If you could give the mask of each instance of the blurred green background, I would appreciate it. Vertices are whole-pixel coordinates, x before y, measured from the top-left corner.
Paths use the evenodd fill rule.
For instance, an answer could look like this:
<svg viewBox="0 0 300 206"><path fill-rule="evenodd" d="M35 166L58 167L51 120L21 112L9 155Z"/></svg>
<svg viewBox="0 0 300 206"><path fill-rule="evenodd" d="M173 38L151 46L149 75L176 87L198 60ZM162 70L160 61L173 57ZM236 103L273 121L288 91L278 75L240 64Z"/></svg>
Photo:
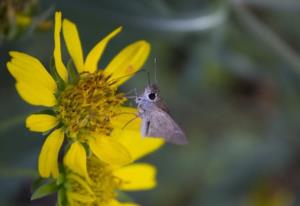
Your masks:
<svg viewBox="0 0 300 206"><path fill-rule="evenodd" d="M74 21L79 29L85 53L99 40L119 25L124 27L123 32L111 42L99 66L103 68L118 51L129 43L139 39L145 39L152 44L151 56L144 67L153 73L153 59L157 57L157 68L159 86L176 120L186 132L190 143L186 146L167 145L159 151L142 160L157 165L159 186L151 191L129 193L135 201L145 206L300 206L300 126L300 40L300 2L296 0L236 0L230 1L210 0L118 0L60 1L42 0L35 11L40 14L35 20L52 19L55 10L61 10L64 17ZM37 157L44 138L39 134L28 132L24 125L25 116L39 109L22 102L14 87L14 80L8 73L5 65L8 60L8 50L19 50L37 57L47 66L53 51L53 28L40 32L31 27L14 38L0 41L0 205L53 205L53 201L41 200L30 202L30 185L35 176ZM142 91L147 82L147 76L141 72L120 89L125 92L135 88Z"/></svg>

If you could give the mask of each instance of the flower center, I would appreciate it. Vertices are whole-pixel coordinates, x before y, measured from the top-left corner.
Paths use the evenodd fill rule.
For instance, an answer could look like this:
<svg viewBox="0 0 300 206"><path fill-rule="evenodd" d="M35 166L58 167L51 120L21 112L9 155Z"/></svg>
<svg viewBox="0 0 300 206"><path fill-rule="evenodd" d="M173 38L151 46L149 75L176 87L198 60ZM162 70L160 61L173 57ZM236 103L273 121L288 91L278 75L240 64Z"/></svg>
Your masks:
<svg viewBox="0 0 300 206"><path fill-rule="evenodd" d="M121 182L121 180L113 175L112 170L108 165L102 162L98 159L96 157L92 157L87 163L88 171L89 175L93 182L92 186L91 187L93 191L96 196L96 200L97 204L95 205L99 205L104 204L110 201L116 197L116 190L120 188Z"/></svg>
<svg viewBox="0 0 300 206"><path fill-rule="evenodd" d="M58 117L64 125L68 136L74 138L78 137L78 132L95 132L106 135L110 135L112 128L110 121L111 118L116 114L117 110L126 100L123 94L117 92L115 87L112 87L112 81L109 81L111 76L105 76L102 71L94 73L85 72L80 74L80 78L75 85L68 85L64 91L61 94L59 98L59 103L57 109Z"/></svg>
<svg viewBox="0 0 300 206"><path fill-rule="evenodd" d="M93 155L87 162L88 172L93 183L89 184L80 177L76 175L72 174L67 176L68 184L67 191L68 197L68 201L73 203L70 205L76 205L81 206L85 205L92 206L96 205L100 206L104 206L111 201L116 198L116 191L121 187L122 180L118 178L113 175L112 170L110 166L102 162Z"/></svg>

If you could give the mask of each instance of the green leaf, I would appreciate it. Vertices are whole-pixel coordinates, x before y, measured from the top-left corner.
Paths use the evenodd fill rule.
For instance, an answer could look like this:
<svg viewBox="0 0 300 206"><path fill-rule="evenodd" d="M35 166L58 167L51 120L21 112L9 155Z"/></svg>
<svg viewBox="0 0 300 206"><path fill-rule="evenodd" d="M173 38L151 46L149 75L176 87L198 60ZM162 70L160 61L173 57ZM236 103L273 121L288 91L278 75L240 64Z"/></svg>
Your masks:
<svg viewBox="0 0 300 206"><path fill-rule="evenodd" d="M23 124L24 121L27 115L28 114L22 114L14 116L13 116L7 119L0 122L0 134L5 134L3 133L17 126L18 125Z"/></svg>
<svg viewBox="0 0 300 206"><path fill-rule="evenodd" d="M47 180L43 178L40 177L36 179L31 186L31 192L32 192L36 190L44 184L45 184Z"/></svg>
<svg viewBox="0 0 300 206"><path fill-rule="evenodd" d="M53 193L57 191L58 190L58 186L55 181L54 181L47 183L41 186L36 190L34 192L31 197L31 200L33 200L41 198Z"/></svg>

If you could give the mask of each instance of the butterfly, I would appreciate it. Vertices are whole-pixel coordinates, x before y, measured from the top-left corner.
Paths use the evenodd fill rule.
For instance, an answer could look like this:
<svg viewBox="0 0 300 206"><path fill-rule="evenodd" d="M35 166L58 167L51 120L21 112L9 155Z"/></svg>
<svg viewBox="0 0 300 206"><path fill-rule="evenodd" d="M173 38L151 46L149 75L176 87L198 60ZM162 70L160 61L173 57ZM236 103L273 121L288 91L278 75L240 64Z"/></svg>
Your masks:
<svg viewBox="0 0 300 206"><path fill-rule="evenodd" d="M136 102L138 109L138 116L142 119L142 123L141 132L143 137L160 137L164 139L168 142L181 145L188 143L186 135L183 131L173 119L162 97L161 97L159 89L156 84L152 84L147 86L142 94L136 97Z"/></svg>

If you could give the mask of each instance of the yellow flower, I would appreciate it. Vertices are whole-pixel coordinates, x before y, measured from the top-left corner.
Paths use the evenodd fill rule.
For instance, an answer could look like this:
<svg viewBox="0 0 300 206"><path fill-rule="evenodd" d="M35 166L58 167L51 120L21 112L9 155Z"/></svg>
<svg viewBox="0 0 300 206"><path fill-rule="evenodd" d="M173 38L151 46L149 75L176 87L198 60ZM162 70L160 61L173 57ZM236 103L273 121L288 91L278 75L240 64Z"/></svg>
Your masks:
<svg viewBox="0 0 300 206"><path fill-rule="evenodd" d="M20 14L17 14L16 17L16 21L17 25L22 26L20 27L25 27L29 26L32 22L32 17Z"/></svg>
<svg viewBox="0 0 300 206"><path fill-rule="evenodd" d="M60 12L56 12L55 17L54 40L54 55L55 71L51 76L39 60L27 54L15 51L10 53L12 59L7 64L8 70L16 80L16 88L21 97L30 104L38 106L49 107L44 112L33 114L26 119L26 126L32 131L50 133L43 145L40 153L38 165L40 176L46 178L51 176L57 179L59 172L58 155L65 139L67 152L64 156L64 164L71 170L83 177L89 179L87 168L87 153L90 152L104 163L122 165L130 163L133 158L126 148L124 142L117 138L116 132L126 124L128 112L136 113L135 109L121 106L126 100L125 96L117 91L118 86L122 84L141 68L148 56L151 46L145 41L138 41L131 44L117 54L103 70L98 70L98 63L106 46L112 38L120 32L121 28L115 30L99 42L88 54L85 60L84 59L78 32L75 24L65 19L62 25ZM77 70L64 66L61 55L61 44L60 40L61 26L68 51ZM155 150L163 143L161 139L146 139L148 150ZM133 131L138 132L140 127L135 124L122 130L119 134Z"/></svg>
<svg viewBox="0 0 300 206"><path fill-rule="evenodd" d="M117 200L117 191L129 191L146 190L154 188L156 185L156 169L152 165L144 163L135 163L122 167L118 167L107 164L93 156L88 159L87 166L89 175L92 181L89 183L84 180L81 176L73 173L66 173L66 181L64 189L67 200L70 206L79 206L83 205L88 206L137 206L133 203L122 203ZM130 134L125 134L129 131L126 131L124 135L117 136L125 142L131 142L125 146L131 154L135 160L153 151L151 147L147 147L147 143L141 139L139 133L130 130Z"/></svg>

